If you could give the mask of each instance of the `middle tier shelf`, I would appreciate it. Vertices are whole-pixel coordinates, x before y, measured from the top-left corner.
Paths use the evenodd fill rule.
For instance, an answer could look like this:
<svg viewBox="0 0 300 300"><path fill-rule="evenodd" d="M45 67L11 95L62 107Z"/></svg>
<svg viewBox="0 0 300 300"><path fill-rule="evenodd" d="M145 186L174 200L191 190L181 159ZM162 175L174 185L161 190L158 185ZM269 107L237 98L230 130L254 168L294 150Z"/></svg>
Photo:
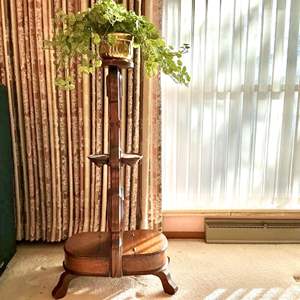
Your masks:
<svg viewBox="0 0 300 300"><path fill-rule="evenodd" d="M126 153L122 153L121 155L121 159L120 159L122 164L133 166L141 160L143 156L139 154L133 153L130 154ZM100 167L107 164L109 165L110 163L110 155L108 154L92 154L94 155L89 155L88 157L92 162L96 164L96 166Z"/></svg>

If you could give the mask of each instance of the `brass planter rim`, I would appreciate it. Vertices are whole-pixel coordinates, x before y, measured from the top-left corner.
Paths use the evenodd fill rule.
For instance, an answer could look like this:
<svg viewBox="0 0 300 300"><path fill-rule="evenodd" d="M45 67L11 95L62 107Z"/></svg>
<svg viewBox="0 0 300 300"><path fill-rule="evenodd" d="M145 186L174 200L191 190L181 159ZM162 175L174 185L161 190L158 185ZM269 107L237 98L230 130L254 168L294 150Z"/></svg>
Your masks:
<svg viewBox="0 0 300 300"><path fill-rule="evenodd" d="M124 59L131 60L133 56L133 37L131 34L125 33L109 33L110 36L115 38L115 42L111 44L106 40L103 40L100 46L100 55L104 58L120 58Z"/></svg>
<svg viewBox="0 0 300 300"><path fill-rule="evenodd" d="M110 33L107 35L112 35L117 37L117 39L122 40L126 40L131 41L133 40L133 36L131 34L125 33Z"/></svg>

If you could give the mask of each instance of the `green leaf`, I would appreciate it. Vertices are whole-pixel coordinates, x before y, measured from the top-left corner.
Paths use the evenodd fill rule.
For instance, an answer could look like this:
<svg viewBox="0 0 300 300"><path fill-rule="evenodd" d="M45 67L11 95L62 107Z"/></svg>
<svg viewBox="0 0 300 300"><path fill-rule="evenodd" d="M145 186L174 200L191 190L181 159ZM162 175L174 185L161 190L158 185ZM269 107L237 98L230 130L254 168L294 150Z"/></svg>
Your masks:
<svg viewBox="0 0 300 300"><path fill-rule="evenodd" d="M107 39L108 43L112 45L116 43L117 37L115 35L109 34L108 33Z"/></svg>
<svg viewBox="0 0 300 300"><path fill-rule="evenodd" d="M98 59L96 59L94 63L94 66L97 68L101 67L102 63L102 61Z"/></svg>
<svg viewBox="0 0 300 300"><path fill-rule="evenodd" d="M95 33L93 33L93 42L96 46L97 45L101 42L101 38L100 38L99 34Z"/></svg>

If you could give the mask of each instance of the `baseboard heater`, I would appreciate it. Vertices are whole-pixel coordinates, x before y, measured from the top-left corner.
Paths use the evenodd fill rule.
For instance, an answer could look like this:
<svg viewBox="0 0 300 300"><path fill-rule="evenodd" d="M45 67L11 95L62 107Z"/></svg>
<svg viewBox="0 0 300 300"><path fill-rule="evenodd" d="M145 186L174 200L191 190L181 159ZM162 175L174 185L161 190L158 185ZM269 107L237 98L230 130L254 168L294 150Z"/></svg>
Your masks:
<svg viewBox="0 0 300 300"><path fill-rule="evenodd" d="M241 219L209 218L205 218L205 237L207 243L300 243L300 219L247 219L239 218Z"/></svg>

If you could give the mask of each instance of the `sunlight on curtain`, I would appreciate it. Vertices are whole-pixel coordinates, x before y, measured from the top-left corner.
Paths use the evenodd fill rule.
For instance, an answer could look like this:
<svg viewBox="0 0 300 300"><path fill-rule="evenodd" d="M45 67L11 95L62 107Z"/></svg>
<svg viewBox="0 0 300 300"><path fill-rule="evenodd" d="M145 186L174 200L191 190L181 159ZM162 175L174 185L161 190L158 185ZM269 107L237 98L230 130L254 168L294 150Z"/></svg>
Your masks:
<svg viewBox="0 0 300 300"><path fill-rule="evenodd" d="M163 11L163 35L169 43L176 47L184 43L191 44L191 50L183 59L191 74L192 80L188 88L177 85L165 76L162 76L162 136L163 204L165 210L184 209L300 209L300 132L299 123L300 37L299 32L300 0L165 0Z"/></svg>

